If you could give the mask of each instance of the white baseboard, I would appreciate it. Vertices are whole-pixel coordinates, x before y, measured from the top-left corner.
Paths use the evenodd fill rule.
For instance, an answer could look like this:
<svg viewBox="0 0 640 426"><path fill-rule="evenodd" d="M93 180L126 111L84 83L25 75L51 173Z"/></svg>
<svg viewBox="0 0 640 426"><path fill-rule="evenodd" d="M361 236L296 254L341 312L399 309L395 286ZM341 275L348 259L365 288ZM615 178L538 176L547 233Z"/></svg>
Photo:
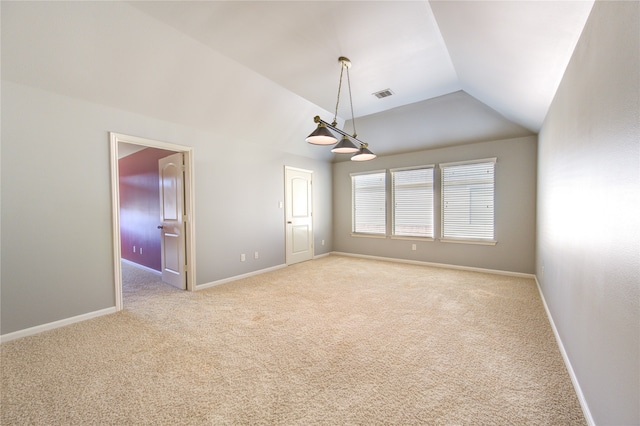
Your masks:
<svg viewBox="0 0 640 426"><path fill-rule="evenodd" d="M469 271L517 277L528 278L535 278L534 274L523 273L506 271L480 268L446 264L428 262L422 261L383 257L357 254L342 252L332 252L332 254L343 256L354 257L360 258L393 262L410 264L450 269Z"/></svg>
<svg viewBox="0 0 640 426"><path fill-rule="evenodd" d="M584 415L588 425L591 426L597 426L592 416L576 375L573 369L569 358L567 354L560 336L555 324L552 316L547 304L539 282L536 275L535 278L536 285L548 318L567 369L576 393Z"/></svg>
<svg viewBox="0 0 640 426"><path fill-rule="evenodd" d="M116 306L104 309L44 324L10 333L0 335L0 343L6 342L20 338L29 336L75 323L83 321L104 315L115 313L117 312ZM196 286L196 290L200 290L260 274L283 268L287 266L285 264L276 266L229 278ZM160 274L159 272L141 265L122 259L123 262L131 263L132 265Z"/></svg>
<svg viewBox="0 0 640 426"><path fill-rule="evenodd" d="M333 253L331 252L327 252L329 253L326 253L318 255L314 255L313 260L318 259L329 256Z"/></svg>
<svg viewBox="0 0 640 426"><path fill-rule="evenodd" d="M203 284L196 285L195 289L196 291L217 286L226 283L235 281L253 276L262 274L268 272L277 270L288 266L285 264L259 270L244 274L223 279Z"/></svg>
<svg viewBox="0 0 640 426"><path fill-rule="evenodd" d="M6 334L0 336L0 343L3 343L20 338L37 334L46 331L54 329L90 319L101 316L116 313L116 307L111 307L96 311L48 323Z"/></svg>

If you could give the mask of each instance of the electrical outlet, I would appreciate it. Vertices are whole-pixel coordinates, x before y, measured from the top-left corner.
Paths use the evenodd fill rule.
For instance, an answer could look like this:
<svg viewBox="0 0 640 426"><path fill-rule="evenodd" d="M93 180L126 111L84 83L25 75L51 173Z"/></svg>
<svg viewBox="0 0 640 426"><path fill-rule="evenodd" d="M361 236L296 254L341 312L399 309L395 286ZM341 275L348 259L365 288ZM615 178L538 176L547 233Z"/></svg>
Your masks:
<svg viewBox="0 0 640 426"><path fill-rule="evenodd" d="M541 278L545 277L544 276L544 270L545 270L544 266L542 266L541 271Z"/></svg>
<svg viewBox="0 0 640 426"><path fill-rule="evenodd" d="M140 246L139 253L140 254L142 255L143 253L143 248L141 247Z"/></svg>
<svg viewBox="0 0 640 426"><path fill-rule="evenodd" d="M418 250L417 249L417 248L416 244L412 244L412 251Z"/></svg>
<svg viewBox="0 0 640 426"><path fill-rule="evenodd" d="M133 253L136 253L136 246L133 246Z"/></svg>
<svg viewBox="0 0 640 426"><path fill-rule="evenodd" d="M259 259L259 255L258 251L255 251L254 254L254 259Z"/></svg>
<svg viewBox="0 0 640 426"><path fill-rule="evenodd" d="M243 262L247 259L246 258L245 254L241 254L240 259L241 262Z"/></svg>
<svg viewBox="0 0 640 426"><path fill-rule="evenodd" d="M325 240L322 240L321 243L322 246L326 245L325 244Z"/></svg>

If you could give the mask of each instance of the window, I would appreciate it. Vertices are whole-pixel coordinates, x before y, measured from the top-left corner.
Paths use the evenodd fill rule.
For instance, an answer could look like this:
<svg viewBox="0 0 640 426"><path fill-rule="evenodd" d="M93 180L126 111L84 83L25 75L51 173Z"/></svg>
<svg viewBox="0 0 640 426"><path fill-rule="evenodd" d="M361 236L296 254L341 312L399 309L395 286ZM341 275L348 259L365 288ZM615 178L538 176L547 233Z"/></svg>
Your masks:
<svg viewBox="0 0 640 426"><path fill-rule="evenodd" d="M352 174L352 229L353 233L386 235L386 171L379 171L377 172L362 174Z"/></svg>
<svg viewBox="0 0 640 426"><path fill-rule="evenodd" d="M433 213L433 182L434 166L425 166L420 168L402 169L391 169L392 184L393 212L392 235L399 236L434 238Z"/></svg>
<svg viewBox="0 0 640 426"><path fill-rule="evenodd" d="M467 162L449 163L440 165L442 172L442 239L473 241L495 243L494 236L494 183L496 158Z"/></svg>

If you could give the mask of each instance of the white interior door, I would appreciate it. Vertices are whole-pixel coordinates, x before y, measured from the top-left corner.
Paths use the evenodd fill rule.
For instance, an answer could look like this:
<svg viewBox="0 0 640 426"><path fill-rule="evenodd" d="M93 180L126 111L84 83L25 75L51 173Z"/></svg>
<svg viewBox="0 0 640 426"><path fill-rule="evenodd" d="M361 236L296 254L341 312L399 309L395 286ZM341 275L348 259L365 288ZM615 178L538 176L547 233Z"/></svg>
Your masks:
<svg viewBox="0 0 640 426"><path fill-rule="evenodd" d="M285 190L286 230L286 264L292 264L312 259L313 257L313 251L312 188L312 172L304 170L286 167L285 172L286 192Z"/></svg>
<svg viewBox="0 0 640 426"><path fill-rule="evenodd" d="M159 179L161 210L159 227L161 234L162 280L165 282L181 289L186 289L185 270L185 237L183 216L184 212L184 161L182 153L177 153L159 160Z"/></svg>

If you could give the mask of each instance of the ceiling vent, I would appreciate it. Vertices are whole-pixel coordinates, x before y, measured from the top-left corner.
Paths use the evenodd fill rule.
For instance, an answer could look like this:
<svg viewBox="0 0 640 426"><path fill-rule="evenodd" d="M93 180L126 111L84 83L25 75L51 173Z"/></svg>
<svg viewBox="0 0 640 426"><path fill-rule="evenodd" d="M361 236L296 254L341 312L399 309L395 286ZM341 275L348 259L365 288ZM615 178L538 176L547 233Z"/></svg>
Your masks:
<svg viewBox="0 0 640 426"><path fill-rule="evenodd" d="M372 94L375 96L379 99L387 97L393 95L393 93L390 89L386 89Z"/></svg>

